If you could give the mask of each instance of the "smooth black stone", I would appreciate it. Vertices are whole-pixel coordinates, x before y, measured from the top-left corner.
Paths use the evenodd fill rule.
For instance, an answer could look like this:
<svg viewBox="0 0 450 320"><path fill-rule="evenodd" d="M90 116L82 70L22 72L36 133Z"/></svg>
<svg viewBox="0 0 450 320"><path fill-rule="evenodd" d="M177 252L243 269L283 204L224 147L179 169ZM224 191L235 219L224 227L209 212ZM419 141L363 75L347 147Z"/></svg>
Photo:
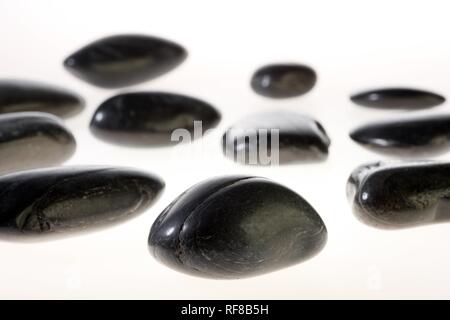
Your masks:
<svg viewBox="0 0 450 320"><path fill-rule="evenodd" d="M73 74L79 78L87 82L100 87L113 88L132 85L155 78L173 69L183 62L187 56L186 50L176 43L166 40L154 37L139 35L117 35L100 39L82 48L67 58L64 62L65 67Z"/></svg>
<svg viewBox="0 0 450 320"><path fill-rule="evenodd" d="M50 114L34 112L24 112L0 115L0 173L50 166L60 164L71 157L75 151L76 147L75 138L71 133L64 125L60 119Z"/></svg>
<svg viewBox="0 0 450 320"><path fill-rule="evenodd" d="M403 228L446 221L450 219L450 163L445 163L426 161L415 162L373 163L358 167L351 175L347 184L347 195L356 216L365 223L380 228Z"/></svg>
<svg viewBox="0 0 450 320"><path fill-rule="evenodd" d="M290 112L268 112L248 116L228 129L223 136L223 151L226 156L238 162L248 164L269 164L260 158L260 153L264 154L272 155L272 129L278 130L279 144L279 164L294 162L308 162L321 161L327 159L330 140L321 124L315 120L299 114ZM263 148L266 144L268 148L268 152ZM261 146L261 140L266 143ZM257 163L254 163L256 158Z"/></svg>
<svg viewBox="0 0 450 320"><path fill-rule="evenodd" d="M385 109L417 109L434 107L445 102L445 98L437 94L430 92L415 89L401 88L386 88L384 89L372 90L360 93L352 96L351 100L355 103L362 106Z"/></svg>
<svg viewBox="0 0 450 320"><path fill-rule="evenodd" d="M369 124L356 129L350 133L350 137L355 141L363 145L368 147L372 150L384 153L413 156L434 155L440 154L448 151L450 147L450 115L434 115L425 117L394 120Z"/></svg>
<svg viewBox="0 0 450 320"><path fill-rule="evenodd" d="M178 143L171 140L172 132L177 129L185 129L193 134L194 128L194 121L202 121L202 133L208 129L215 127L220 120L220 114L209 104L197 99L182 95L158 92L136 92L117 95L107 100L100 105L92 118L90 127L93 134L102 139L114 143L139 146L168 145Z"/></svg>
<svg viewBox="0 0 450 320"><path fill-rule="evenodd" d="M157 260L176 270L193 275L211 278L241 278L270 272L302 262L319 252L326 243L327 233L325 225L314 209L300 196L289 189L265 178L244 176L230 176L207 180L187 190L171 203L160 215L152 226L149 237L149 250Z"/></svg>
<svg viewBox="0 0 450 320"><path fill-rule="evenodd" d="M62 167L58 168L40 169L15 173L0 177L0 234L13 235L36 235L58 233L78 230L105 225L124 220L146 209L159 194L164 185L160 179L150 174L131 169L104 167Z"/></svg>
<svg viewBox="0 0 450 320"><path fill-rule="evenodd" d="M26 112L30 111L51 113L60 117L68 117L77 114L83 109L84 105L83 99L74 93L64 89L34 82L17 80L0 80L0 114L18 112Z"/></svg>
<svg viewBox="0 0 450 320"><path fill-rule="evenodd" d="M255 92L261 95L272 98L289 98L305 94L313 88L316 82L317 78L315 71L308 66L295 64L275 64L265 66L257 70L252 77L251 82L251 86Z"/></svg>

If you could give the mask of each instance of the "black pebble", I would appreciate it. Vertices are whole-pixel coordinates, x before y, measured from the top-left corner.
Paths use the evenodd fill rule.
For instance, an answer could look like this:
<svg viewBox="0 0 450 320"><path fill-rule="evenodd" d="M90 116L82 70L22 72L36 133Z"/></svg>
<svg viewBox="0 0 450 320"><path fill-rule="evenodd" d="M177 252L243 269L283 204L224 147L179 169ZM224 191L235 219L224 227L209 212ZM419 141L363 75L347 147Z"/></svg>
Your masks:
<svg viewBox="0 0 450 320"><path fill-rule="evenodd" d="M450 163L445 163L426 161L415 162L373 163L361 166L354 170L347 183L347 195L356 216L367 224L381 228L403 228L446 221L450 220Z"/></svg>
<svg viewBox="0 0 450 320"><path fill-rule="evenodd" d="M62 167L58 168L41 169L19 172L0 177L0 235L33 235L50 234L84 229L113 223L126 219L146 209L160 193L164 185L160 179L150 174L129 169L102 167Z"/></svg>
<svg viewBox="0 0 450 320"><path fill-rule="evenodd" d="M168 145L178 143L170 140L174 129L185 129L194 139L194 121L201 121L201 133L216 126L220 119L220 114L209 104L200 100L186 96L176 94L157 92L136 92L117 95L103 102L95 112L90 124L91 130L97 137L110 142L127 145L141 146Z"/></svg>
<svg viewBox="0 0 450 320"><path fill-rule="evenodd" d="M248 164L273 164L275 158L272 146L272 138L276 138L276 134L278 134L279 146L279 164L294 162L312 162L325 160L328 155L328 149L330 144L330 140L321 124L313 119L296 113L279 111L281 112L270 112L251 115L243 119L228 129L223 136L223 151L226 156L238 162ZM274 135L272 130L278 130Z"/></svg>
<svg viewBox="0 0 450 320"><path fill-rule="evenodd" d="M264 178L243 176L230 176L207 180L187 190L171 203L160 215L152 226L149 237L149 250L155 258L170 267L182 272L198 276L212 278L243 278L273 271L299 263L311 257L320 251L326 243L327 231L323 221L313 208L300 196L288 188Z"/></svg>
<svg viewBox="0 0 450 320"><path fill-rule="evenodd" d="M84 108L84 102L82 98L68 90L44 84L34 82L19 80L0 80L0 114L18 112L30 111L51 113L60 117L68 117L78 113Z"/></svg>
<svg viewBox="0 0 450 320"><path fill-rule="evenodd" d="M25 112L21 113L13 113L0 116L0 173L50 166L59 164L70 158L74 154L76 147L75 138L64 125L61 120L54 116L44 113Z"/></svg>
<svg viewBox="0 0 450 320"><path fill-rule="evenodd" d="M173 69L183 62L187 56L186 50L179 45L173 42L159 38L141 35L116 35L98 40L82 48L67 58L64 62L65 67L73 74L83 80L99 87L114 88L132 85L155 78Z"/></svg>
<svg viewBox="0 0 450 320"><path fill-rule="evenodd" d="M315 71L308 66L296 64L275 64L265 66L257 70L252 77L251 82L251 86L255 92L263 96L274 98L289 98L305 94L313 88L316 82L317 78Z"/></svg>
<svg viewBox="0 0 450 320"><path fill-rule="evenodd" d="M434 115L419 118L401 119L374 123L365 125L354 130L350 133L350 137L355 141L375 151L403 156L413 156L436 155L449 151L450 145L450 115Z"/></svg>
<svg viewBox="0 0 450 320"><path fill-rule="evenodd" d="M383 89L372 90L360 93L352 96L351 100L355 103L362 106L385 109L408 109L412 110L433 107L441 104L445 102L445 98L437 94L431 92L413 89L403 88L387 88Z"/></svg>

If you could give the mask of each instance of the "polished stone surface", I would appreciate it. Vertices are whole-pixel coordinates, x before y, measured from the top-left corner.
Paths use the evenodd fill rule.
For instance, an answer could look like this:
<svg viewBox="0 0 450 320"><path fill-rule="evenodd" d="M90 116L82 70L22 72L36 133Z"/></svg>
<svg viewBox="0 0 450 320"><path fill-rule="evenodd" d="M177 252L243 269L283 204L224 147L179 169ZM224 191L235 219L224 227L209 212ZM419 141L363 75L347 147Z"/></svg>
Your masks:
<svg viewBox="0 0 450 320"><path fill-rule="evenodd" d="M0 234L13 236L22 235L37 235L76 231L109 224L127 219L146 209L160 193L164 185L160 179L150 174L131 169L106 167L58 167L60 168L39 169L14 173L0 177Z"/></svg>
<svg viewBox="0 0 450 320"><path fill-rule="evenodd" d="M67 129L59 118L46 113L28 112L16 113L0 115L0 174L19 170L44 167L60 164L71 157L75 151L76 147L75 139L71 132Z"/></svg>
<svg viewBox="0 0 450 320"><path fill-rule="evenodd" d="M375 151L401 156L426 156L442 154L450 150L450 116L444 114L428 116L376 122L362 126L354 130L350 133L350 137L355 141Z"/></svg>
<svg viewBox="0 0 450 320"><path fill-rule="evenodd" d="M315 71L308 66L296 64L274 64L262 67L255 72L251 80L251 86L255 92L261 95L272 98L289 98L305 94L313 88L316 82L317 78Z"/></svg>
<svg viewBox="0 0 450 320"><path fill-rule="evenodd" d="M273 271L299 263L313 256L321 250L326 243L327 231L323 221L313 208L300 196L288 188L264 178L245 176L230 176L207 180L190 188L173 201L160 215L152 226L149 237L149 249L153 256L162 263L179 271L193 275L211 278L240 278L253 276Z"/></svg>
<svg viewBox="0 0 450 320"><path fill-rule="evenodd" d="M186 50L178 44L164 39L141 35L117 35L100 39L87 45L71 55L64 62L65 67L73 74L79 78L87 82L100 87L113 88L132 85L155 78L173 69L183 62L187 56Z"/></svg>
<svg viewBox="0 0 450 320"><path fill-rule="evenodd" d="M431 92L414 89L404 88L385 88L381 89L372 90L353 95L350 100L359 105L369 107L385 109L412 109L410 110L434 107L445 102L445 98L437 94Z"/></svg>
<svg viewBox="0 0 450 320"><path fill-rule="evenodd" d="M295 162L312 162L325 160L328 155L328 149L330 144L330 140L321 124L315 120L297 113L278 111L250 115L241 120L228 129L223 136L223 153L229 158L237 162L248 164L273 164L276 159L274 152L278 149L278 156L279 164ZM278 135L278 148L276 143Z"/></svg>
<svg viewBox="0 0 450 320"><path fill-rule="evenodd" d="M0 80L0 114L8 113L29 111L50 113L62 117L68 117L78 113L84 108L84 100L76 94L67 90L53 86L30 81L18 80Z"/></svg>
<svg viewBox="0 0 450 320"><path fill-rule="evenodd" d="M139 146L166 145L175 144L179 141L171 141L171 136L174 130L181 129L190 135L194 140L195 121L202 121L197 133L202 134L205 130L215 127L220 120L220 113L206 102L190 97L176 94L157 92L138 92L117 95L103 102L96 111L91 121L91 131L98 137L106 141L119 144Z"/></svg>
<svg viewBox="0 0 450 320"><path fill-rule="evenodd" d="M347 195L356 216L367 224L381 228L403 228L446 221L450 219L450 163L444 163L428 161L418 161L414 162L372 163L358 167L351 175L347 184Z"/></svg>

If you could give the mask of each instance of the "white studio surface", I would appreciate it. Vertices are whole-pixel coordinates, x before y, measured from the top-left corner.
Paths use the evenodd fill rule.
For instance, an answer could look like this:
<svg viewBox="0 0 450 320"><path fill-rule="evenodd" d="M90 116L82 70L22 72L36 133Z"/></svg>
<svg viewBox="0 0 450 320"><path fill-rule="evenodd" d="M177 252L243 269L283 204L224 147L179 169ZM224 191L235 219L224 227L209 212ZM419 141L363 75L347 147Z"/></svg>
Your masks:
<svg viewBox="0 0 450 320"><path fill-rule="evenodd" d="M393 231L378 230L362 224L353 216L345 194L346 180L353 169L363 163L390 158L367 151L350 140L348 133L354 127L372 120L419 114L446 113L450 111L449 101L431 110L417 112L383 111L359 107L350 102L349 95L361 90L386 86L407 86L430 90L450 98L450 43L448 39L450 3L443 1L166 1L45 1L0 0L1 49L0 54L0 78L32 79L73 89L86 99L87 105L82 113L65 121L79 142L76 154L65 165L100 164L137 167L157 174L167 182L162 197L145 213L120 225L96 232L54 241L34 243L0 242L0 298L49 298L214 299L411 298L450 298L450 223ZM172 200L191 185L210 177L236 173L265 176L290 187L311 203L324 220L329 232L328 243L320 254L305 263L255 278L229 281L197 278L175 272L153 260L147 249L147 237L153 221ZM159 90L182 93L207 100L222 113L222 122L213 132L194 144L204 152L193 155L189 146L170 148L126 148L105 143L93 137L88 128L90 117L101 102L115 93L135 90ZM323 163L262 168L237 165L221 155L220 137L226 128L243 117L252 113L276 110L295 111L312 116L323 124L332 140L329 159ZM101 37L119 33L139 33L163 37L181 43L189 52L189 58L175 70L155 80L119 90L99 89L77 79L64 70L62 62L65 57L82 46ZM316 87L305 96L284 100L262 98L251 91L249 83L252 72L262 65L274 62L296 62L310 65L319 73ZM450 159L450 154L438 158Z"/></svg>

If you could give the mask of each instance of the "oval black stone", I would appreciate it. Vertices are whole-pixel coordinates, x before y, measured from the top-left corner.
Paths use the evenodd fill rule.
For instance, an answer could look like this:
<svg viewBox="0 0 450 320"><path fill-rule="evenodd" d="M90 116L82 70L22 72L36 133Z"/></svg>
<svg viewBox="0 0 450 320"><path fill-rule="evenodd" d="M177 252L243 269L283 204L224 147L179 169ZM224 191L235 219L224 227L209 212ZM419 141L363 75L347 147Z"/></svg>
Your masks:
<svg viewBox="0 0 450 320"><path fill-rule="evenodd" d="M351 175L347 184L347 195L356 216L369 225L381 228L402 228L434 223L450 220L450 163L445 163L426 161L418 162L386 163L378 162L358 167Z"/></svg>
<svg viewBox="0 0 450 320"><path fill-rule="evenodd" d="M72 156L76 148L75 138L64 125L61 120L54 116L44 113L24 112L22 113L13 113L0 116L0 173L50 166L60 164Z"/></svg>
<svg viewBox="0 0 450 320"><path fill-rule="evenodd" d="M385 109L418 109L434 107L445 102L445 98L437 94L430 92L415 89L401 88L388 88L384 89L372 90L353 95L351 99L353 102L359 105L369 107Z"/></svg>
<svg viewBox="0 0 450 320"><path fill-rule="evenodd" d="M177 129L186 129L189 134L194 133L195 125L194 121L201 121L200 135L206 130L215 127L220 119L220 114L209 104L197 99L182 95L158 92L136 92L117 95L103 102L96 111L91 121L91 130L97 137L110 142L128 145L144 146L176 144L171 139L172 132Z"/></svg>
<svg viewBox="0 0 450 320"><path fill-rule="evenodd" d="M304 162L321 161L327 159L330 140L321 124L315 120L299 114L290 112L267 112L248 116L228 129L223 136L223 151L226 156L238 162L248 164L273 164L276 159L275 154L277 137L278 135L278 159L280 164L292 162Z"/></svg>
<svg viewBox="0 0 450 320"><path fill-rule="evenodd" d="M241 176L229 176L205 181L190 188L171 203L160 215L152 226L149 237L149 249L153 256L161 262L179 271L198 276L213 278L241 278L274 271L303 261L319 252L326 243L327 233L325 225L314 209L299 195L283 186L264 178Z"/></svg>
<svg viewBox="0 0 450 320"><path fill-rule="evenodd" d="M364 145L375 151L386 153L411 156L435 155L448 151L450 147L450 115L434 115L425 117L405 119L393 120L368 124L354 130L350 133L350 137L355 141Z"/></svg>
<svg viewBox="0 0 450 320"><path fill-rule="evenodd" d="M65 67L73 74L81 79L99 87L114 88L132 85L155 78L173 69L183 62L187 56L186 50L179 45L173 42L159 38L141 35L117 35L100 39L82 48L67 58L64 62Z"/></svg>
<svg viewBox="0 0 450 320"><path fill-rule="evenodd" d="M68 117L77 114L83 109L84 105L83 99L74 93L64 89L48 85L28 81L10 80L0 80L0 114L7 113L31 111L51 113L60 117Z"/></svg>
<svg viewBox="0 0 450 320"><path fill-rule="evenodd" d="M251 86L255 92L266 97L277 98L288 98L298 96L306 93L312 89L316 83L317 77L315 71L308 66L296 64L275 64L262 67L255 72L251 80Z"/></svg>
<svg viewBox="0 0 450 320"><path fill-rule="evenodd" d="M130 169L103 167L61 167L59 168L39 169L15 173L0 177L0 230L0 234L13 235L35 235L48 234L79 230L109 224L123 220L145 210L161 191L164 185L160 179L150 174Z"/></svg>

